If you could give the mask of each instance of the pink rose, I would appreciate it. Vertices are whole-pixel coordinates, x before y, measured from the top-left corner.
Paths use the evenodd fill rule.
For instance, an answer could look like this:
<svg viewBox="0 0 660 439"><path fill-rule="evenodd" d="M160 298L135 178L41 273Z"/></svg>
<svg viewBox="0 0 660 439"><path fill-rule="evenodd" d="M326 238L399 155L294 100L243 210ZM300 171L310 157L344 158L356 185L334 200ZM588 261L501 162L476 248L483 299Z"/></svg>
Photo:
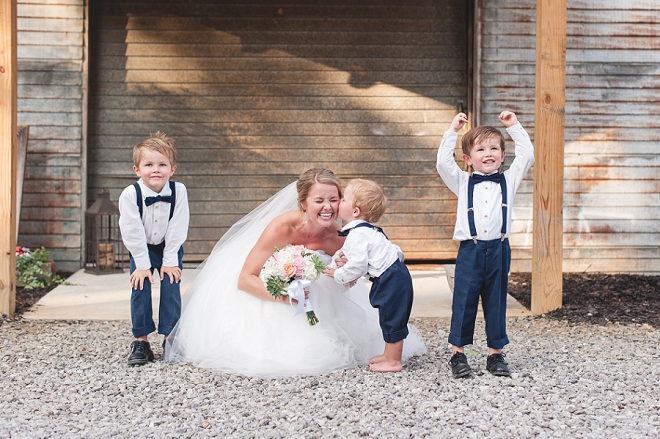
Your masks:
<svg viewBox="0 0 660 439"><path fill-rule="evenodd" d="M296 272L296 268L294 264L289 262L283 265L282 268L283 273L288 277L292 277L294 276Z"/></svg>

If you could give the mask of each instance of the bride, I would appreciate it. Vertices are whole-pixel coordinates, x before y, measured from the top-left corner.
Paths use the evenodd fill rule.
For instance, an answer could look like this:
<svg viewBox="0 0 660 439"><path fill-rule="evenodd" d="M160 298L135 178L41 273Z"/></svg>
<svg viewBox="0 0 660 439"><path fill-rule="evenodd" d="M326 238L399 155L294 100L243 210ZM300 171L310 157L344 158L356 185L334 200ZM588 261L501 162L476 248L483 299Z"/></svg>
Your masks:
<svg viewBox="0 0 660 439"><path fill-rule="evenodd" d="M384 345L376 310L369 305L367 288L360 279L352 288L343 287L324 274L308 288L310 301L320 322L314 326L309 326L305 313L295 316L287 296L274 300L259 277L261 269L274 250L287 244L302 245L318 254L325 264L329 264L345 238L338 236L337 212L341 193L341 183L331 170L315 168L304 172L296 182L290 184L238 222L221 238L208 258L199 268L199 273L183 299L182 316L166 341L165 362L189 362L200 367L230 373L268 378L302 375L315 375L367 364L370 358L382 353ZM418 330L410 325L410 333L404 344L404 358L425 353L426 349Z"/></svg>

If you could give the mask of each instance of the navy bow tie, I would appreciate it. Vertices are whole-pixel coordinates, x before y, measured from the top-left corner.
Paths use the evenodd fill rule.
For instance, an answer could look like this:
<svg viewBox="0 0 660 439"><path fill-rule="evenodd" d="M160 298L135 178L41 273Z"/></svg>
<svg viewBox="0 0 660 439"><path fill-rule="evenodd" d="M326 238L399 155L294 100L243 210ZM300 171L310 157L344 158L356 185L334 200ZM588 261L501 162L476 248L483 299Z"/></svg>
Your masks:
<svg viewBox="0 0 660 439"><path fill-rule="evenodd" d="M344 237L348 236L351 231L358 227L366 227L371 228L380 232L384 235L385 235L382 229L382 228L372 225L366 225L366 223L361 223L356 226L352 228L344 230L345 231L338 231L338 236L343 237Z"/></svg>
<svg viewBox="0 0 660 439"><path fill-rule="evenodd" d="M145 204L147 207L152 205L155 203L160 201L170 203L172 202L172 196L163 196L157 195L159 196L155 196L147 197L145 199Z"/></svg>
<svg viewBox="0 0 660 439"><path fill-rule="evenodd" d="M499 184L500 182L500 175L502 175L498 172L493 174L488 175L484 175L473 173L471 177L473 178L475 184L477 184L486 181L491 181Z"/></svg>

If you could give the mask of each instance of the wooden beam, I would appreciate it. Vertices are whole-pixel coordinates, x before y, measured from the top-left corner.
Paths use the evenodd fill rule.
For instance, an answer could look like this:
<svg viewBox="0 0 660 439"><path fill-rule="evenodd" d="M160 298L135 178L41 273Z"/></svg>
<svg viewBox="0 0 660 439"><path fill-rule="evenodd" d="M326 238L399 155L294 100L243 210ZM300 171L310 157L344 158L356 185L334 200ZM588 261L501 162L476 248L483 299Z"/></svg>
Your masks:
<svg viewBox="0 0 660 439"><path fill-rule="evenodd" d="M17 148L17 98L16 11L16 0L0 0L0 313L9 316L13 316L15 309L15 274L16 216L16 170Z"/></svg>
<svg viewBox="0 0 660 439"><path fill-rule="evenodd" d="M562 307L562 235L563 231L562 216L563 188L566 63L566 0L537 0L536 57L536 89L534 142L535 146L533 237L532 262L532 286L531 309L534 314L545 313Z"/></svg>

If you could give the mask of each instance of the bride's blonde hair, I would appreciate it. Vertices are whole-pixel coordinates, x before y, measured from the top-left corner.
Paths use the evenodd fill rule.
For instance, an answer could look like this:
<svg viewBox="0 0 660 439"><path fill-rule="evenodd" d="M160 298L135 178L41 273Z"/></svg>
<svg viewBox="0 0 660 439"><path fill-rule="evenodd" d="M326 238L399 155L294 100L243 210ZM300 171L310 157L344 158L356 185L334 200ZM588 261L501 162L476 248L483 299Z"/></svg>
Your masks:
<svg viewBox="0 0 660 439"><path fill-rule="evenodd" d="M334 185L337 189L340 198L342 196L341 181L331 170L323 168L313 168L301 173L297 182L298 204L299 208L302 210L301 202L307 198L312 187L315 183Z"/></svg>

